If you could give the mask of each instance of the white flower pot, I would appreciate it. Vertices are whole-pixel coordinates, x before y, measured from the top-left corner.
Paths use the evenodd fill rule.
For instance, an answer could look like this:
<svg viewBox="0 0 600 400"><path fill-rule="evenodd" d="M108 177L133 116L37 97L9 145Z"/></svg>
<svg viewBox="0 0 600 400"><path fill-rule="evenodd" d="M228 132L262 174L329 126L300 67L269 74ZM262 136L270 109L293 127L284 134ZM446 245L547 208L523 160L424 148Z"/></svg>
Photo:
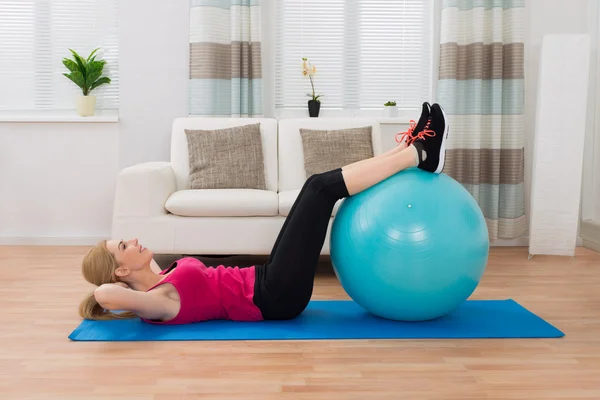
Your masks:
<svg viewBox="0 0 600 400"><path fill-rule="evenodd" d="M394 118L398 116L398 110L397 106L384 106L384 117L389 118Z"/></svg>
<svg viewBox="0 0 600 400"><path fill-rule="evenodd" d="M83 116L81 117L93 116L95 112L96 100L96 96L79 96L76 100L76 106L78 115Z"/></svg>

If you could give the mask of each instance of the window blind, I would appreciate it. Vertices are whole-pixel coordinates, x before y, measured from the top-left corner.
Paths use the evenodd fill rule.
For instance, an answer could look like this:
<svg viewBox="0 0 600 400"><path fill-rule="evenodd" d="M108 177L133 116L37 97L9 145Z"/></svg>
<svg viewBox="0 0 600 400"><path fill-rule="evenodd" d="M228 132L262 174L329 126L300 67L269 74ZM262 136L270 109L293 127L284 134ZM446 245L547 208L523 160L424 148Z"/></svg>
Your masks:
<svg viewBox="0 0 600 400"><path fill-rule="evenodd" d="M275 108L305 108L312 89L308 78L301 75L302 57L306 57L318 69L314 81L316 94L323 94L322 108L361 109L381 109L386 101L395 100L400 108L418 108L423 101L430 100L432 75L433 17L433 2L420 0L276 0Z"/></svg>
<svg viewBox="0 0 600 400"><path fill-rule="evenodd" d="M118 31L118 0L0 0L0 110L75 109L75 98L81 94L81 90L72 82L61 74L68 71L62 63L63 56L72 58L69 47L85 58L96 48L100 47L97 58L107 60L103 75L111 77L111 84L98 87L91 94L97 96L97 109L117 109L119 104Z"/></svg>

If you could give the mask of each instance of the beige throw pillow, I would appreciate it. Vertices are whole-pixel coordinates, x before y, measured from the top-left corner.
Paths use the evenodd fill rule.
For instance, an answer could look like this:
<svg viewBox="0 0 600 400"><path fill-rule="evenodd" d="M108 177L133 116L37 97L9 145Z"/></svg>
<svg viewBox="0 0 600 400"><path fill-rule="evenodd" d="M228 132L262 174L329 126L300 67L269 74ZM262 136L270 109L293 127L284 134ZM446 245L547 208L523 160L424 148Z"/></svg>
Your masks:
<svg viewBox="0 0 600 400"><path fill-rule="evenodd" d="M300 129L302 139L304 154L304 161L307 177L316 173L320 173L339 168L354 162L373 157L372 130L371 125L366 127L354 128L335 130L322 130Z"/></svg>
<svg viewBox="0 0 600 400"><path fill-rule="evenodd" d="M260 123L215 130L185 130L188 143L190 174L190 189L251 189L266 190L263 153L260 128Z"/></svg>

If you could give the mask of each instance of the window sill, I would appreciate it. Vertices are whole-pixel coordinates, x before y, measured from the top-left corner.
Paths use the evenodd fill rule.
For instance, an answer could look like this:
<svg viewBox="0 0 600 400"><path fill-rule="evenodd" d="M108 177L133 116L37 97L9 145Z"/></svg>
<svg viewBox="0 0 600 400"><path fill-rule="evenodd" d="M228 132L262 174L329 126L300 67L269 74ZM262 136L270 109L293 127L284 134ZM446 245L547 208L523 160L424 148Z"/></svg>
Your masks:
<svg viewBox="0 0 600 400"><path fill-rule="evenodd" d="M54 122L85 123L114 123L119 121L119 115L118 110L96 110L95 115L88 117L82 117L77 114L75 110L33 110L31 111L0 111L0 122Z"/></svg>
<svg viewBox="0 0 600 400"><path fill-rule="evenodd" d="M410 118L376 118L377 121L381 124L409 124L410 122Z"/></svg>
<svg viewBox="0 0 600 400"><path fill-rule="evenodd" d="M319 118L327 119L328 118L364 118L374 120L383 125L409 125L411 120L420 115L421 110L398 110L398 114L393 117L387 117L383 110L351 110L329 109L322 109L319 115ZM296 118L309 118L307 109L303 108L289 108L287 109L275 109L275 118L279 120L281 119Z"/></svg>

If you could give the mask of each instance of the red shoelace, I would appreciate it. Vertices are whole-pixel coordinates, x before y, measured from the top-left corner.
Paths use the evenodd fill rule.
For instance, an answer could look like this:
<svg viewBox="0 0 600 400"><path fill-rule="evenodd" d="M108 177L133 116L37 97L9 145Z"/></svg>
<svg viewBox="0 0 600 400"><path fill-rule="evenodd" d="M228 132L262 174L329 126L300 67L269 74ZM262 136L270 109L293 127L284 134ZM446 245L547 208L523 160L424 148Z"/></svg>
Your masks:
<svg viewBox="0 0 600 400"><path fill-rule="evenodd" d="M410 120L409 129L405 132L399 132L395 137L396 142L399 143L406 142L406 145L409 146L417 139L423 139L427 137L431 137L435 136L435 131L428 129L432 120L429 120L423 130L422 130L415 135L413 134L417 124L414 120Z"/></svg>

